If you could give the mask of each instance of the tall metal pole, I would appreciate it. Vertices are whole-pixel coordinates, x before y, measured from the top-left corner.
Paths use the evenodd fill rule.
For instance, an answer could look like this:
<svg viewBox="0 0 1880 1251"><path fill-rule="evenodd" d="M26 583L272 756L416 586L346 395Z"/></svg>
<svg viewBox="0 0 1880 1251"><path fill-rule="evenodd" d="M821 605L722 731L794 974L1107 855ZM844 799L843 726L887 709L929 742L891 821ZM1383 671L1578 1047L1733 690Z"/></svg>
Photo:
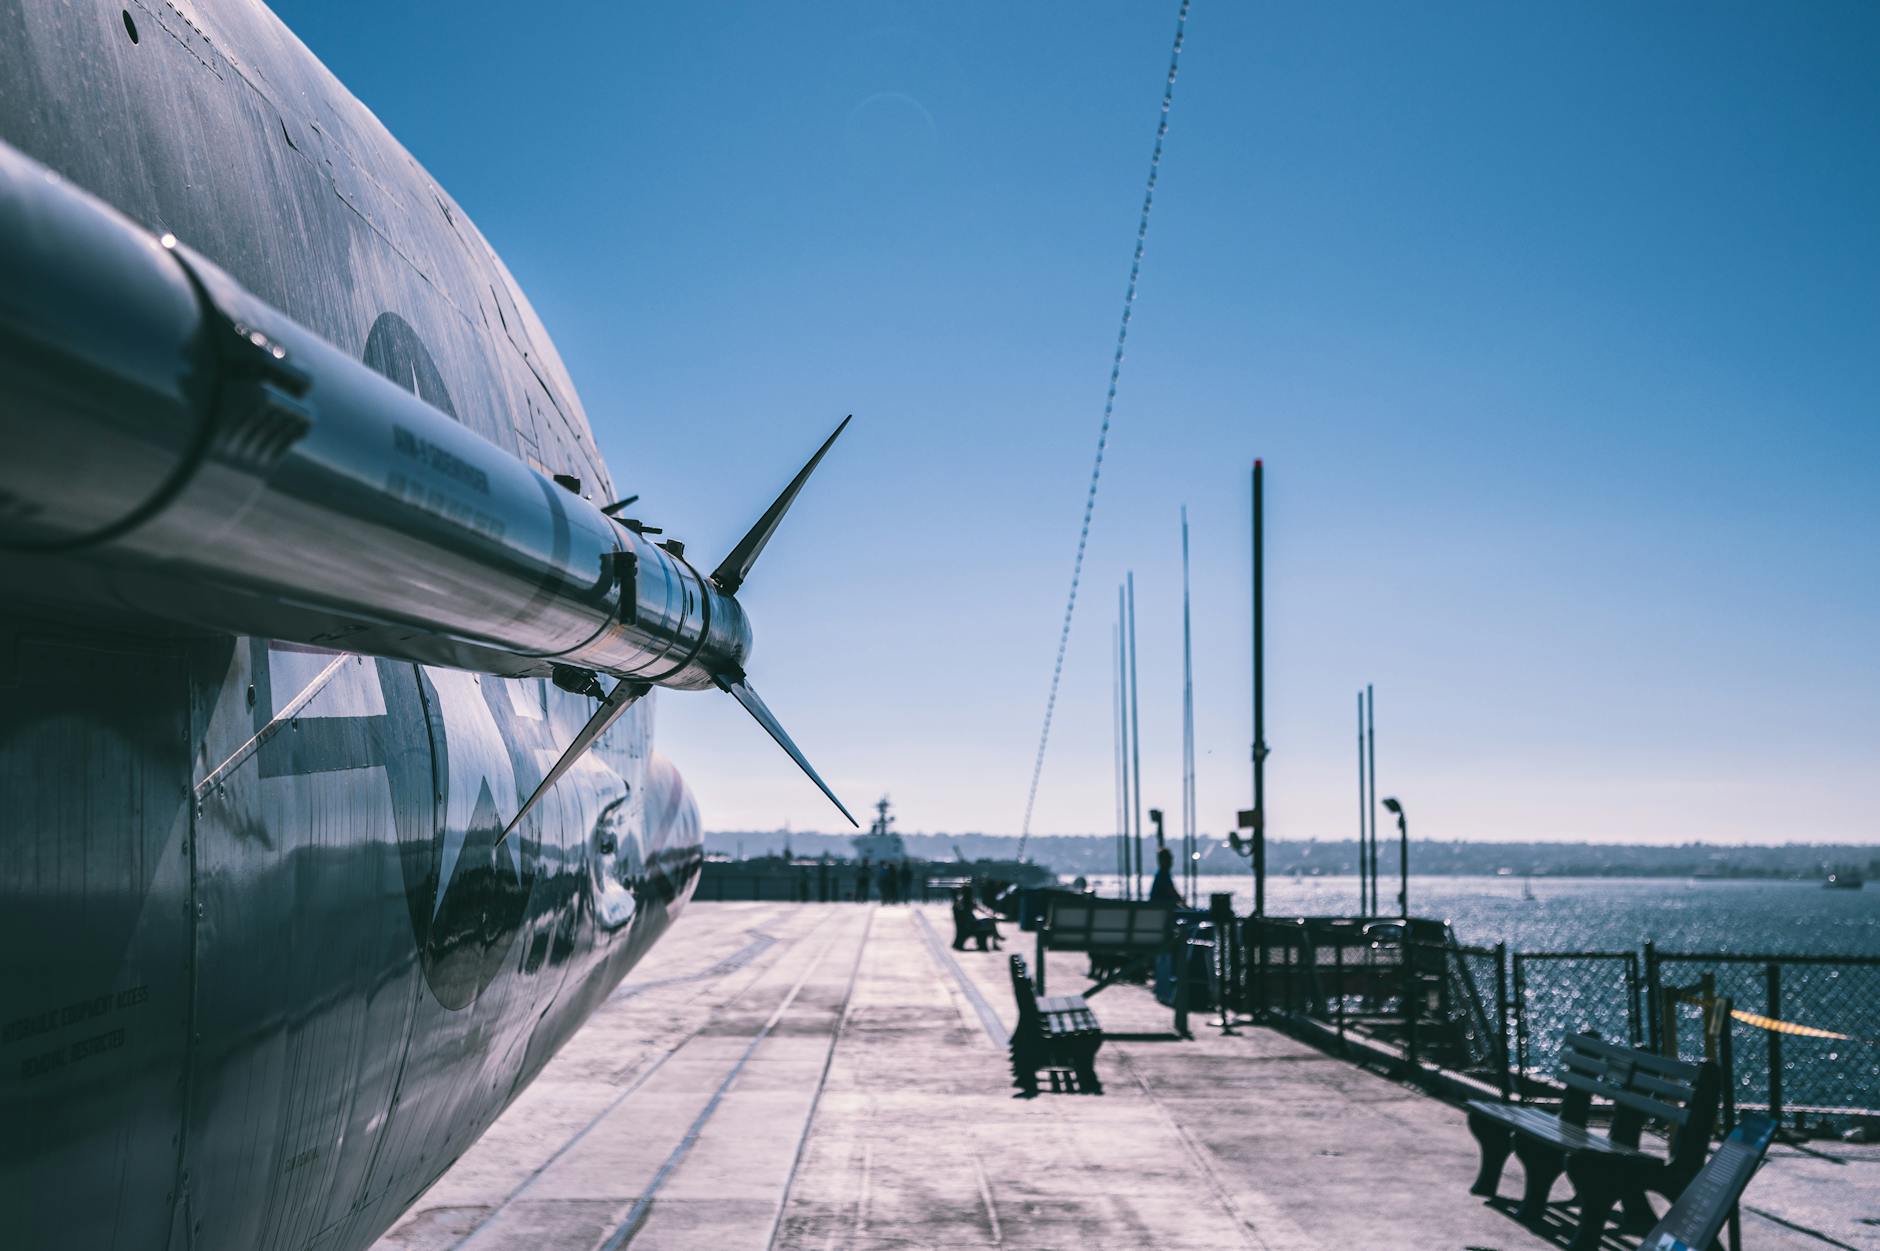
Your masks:
<svg viewBox="0 0 1880 1251"><path fill-rule="evenodd" d="M1114 796L1113 814L1116 820L1113 850L1116 865L1120 873L1124 830L1126 821L1126 793L1127 777L1124 765L1123 744L1122 682L1120 677L1121 637L1121 616L1112 629L1113 648L1112 689Z"/></svg>
<svg viewBox="0 0 1880 1251"><path fill-rule="evenodd" d="M1408 871L1407 815L1401 811L1397 814L1400 834L1400 914L1403 919L1408 920L1407 888Z"/></svg>
<svg viewBox="0 0 1880 1251"><path fill-rule="evenodd" d="M1129 837L1132 788L1130 784L1128 762L1130 695L1127 674L1127 621L1124 585L1118 584L1118 663L1117 680L1120 693L1120 714L1122 729L1122 740L1119 750L1119 767L1122 777L1122 808L1118 827L1117 848L1120 897L1131 898L1129 856Z"/></svg>
<svg viewBox="0 0 1880 1251"><path fill-rule="evenodd" d="M1194 842L1196 831L1196 814L1194 810L1195 758L1189 542L1188 522L1185 505L1181 509L1183 603L1183 813L1183 879L1186 899L1192 907L1196 901L1195 893Z"/></svg>
<svg viewBox="0 0 1880 1251"><path fill-rule="evenodd" d="M1139 689L1137 679L1136 619L1134 609L1133 570L1127 576L1129 679L1131 710L1132 770L1134 797L1134 898L1144 898L1142 883L1142 805L1140 771Z"/></svg>
<svg viewBox="0 0 1880 1251"><path fill-rule="evenodd" d="M1369 908L1368 875L1366 870L1367 826L1367 796L1365 767L1364 696L1361 690L1357 695L1357 750L1359 821L1357 844L1357 868L1360 891L1358 915L1362 917L1371 915Z"/></svg>
<svg viewBox="0 0 1880 1251"><path fill-rule="evenodd" d="M1370 898L1373 911L1381 913L1381 902L1378 885L1378 843L1377 822L1378 800L1375 775L1375 712L1374 691L1371 685L1366 685L1369 792L1370 823L1369 873L1370 877Z"/></svg>
<svg viewBox="0 0 1880 1251"><path fill-rule="evenodd" d="M1262 918L1265 914L1265 834L1267 815L1264 799L1264 761L1268 753L1264 732L1263 707L1263 476L1261 460L1255 459L1252 470L1252 595L1253 703L1254 740L1252 747L1254 816L1253 834L1254 914Z"/></svg>

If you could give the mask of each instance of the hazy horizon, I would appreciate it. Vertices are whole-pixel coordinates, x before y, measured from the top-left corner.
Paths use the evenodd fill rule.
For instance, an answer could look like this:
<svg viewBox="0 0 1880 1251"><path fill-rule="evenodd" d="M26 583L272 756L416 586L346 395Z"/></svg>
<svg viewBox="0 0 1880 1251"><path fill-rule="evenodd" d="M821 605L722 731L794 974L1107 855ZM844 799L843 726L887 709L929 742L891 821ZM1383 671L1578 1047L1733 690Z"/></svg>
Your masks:
<svg viewBox="0 0 1880 1251"><path fill-rule="evenodd" d="M1356 832L1354 692L1377 684L1379 791L1404 798L1414 837L1671 843L1875 842L1880 615L1880 168L1880 7L1827 3L1801 7L1244 6L1201 2L1192 14L1034 833L1112 826L1111 625L1118 581L1137 574L1145 801L1177 811L1181 693L1178 508L1193 518L1198 791L1203 828L1220 833L1249 802L1248 463L1267 463L1269 830L1276 838ZM608 9L517 23L512 6L353 6L292 0L281 15L463 204L518 277L565 357L620 490L709 568L846 412L857 416L768 549L742 596L756 627L751 680L853 811L888 790L909 826L1016 830L1022 820L1173 30L1175 5L1102 2L1067 10L909 3ZM747 717L718 693L660 695L658 746L688 777L708 826L832 825L836 814Z"/></svg>
<svg viewBox="0 0 1880 1251"><path fill-rule="evenodd" d="M1741 851L1810 848L1844 848L1880 854L1880 842L1845 839L1818 839L1800 838L1774 842L1722 841L1701 839L1636 839L1623 841L1588 837L1528 838L1499 834L1464 838L1431 836L1414 841L1426 844L1476 843L1491 845L1564 847L1577 846L1617 849L1632 847L1661 848L1705 847ZM815 827L751 826L706 829L708 837L767 836L807 836L854 839L866 831ZM902 829L897 822L894 832L905 837L1019 839L1019 833L972 829L950 830ZM1272 839L1279 844L1354 842L1356 832L1325 835L1290 834ZM1113 831L1031 833L1030 842L1060 839L1105 839L1117 837ZM1387 848L1394 859L1397 836L1394 827L1385 831L1380 823L1380 849ZM1202 837L1219 842L1225 838L1225 831L1202 831ZM1153 834L1144 830L1145 846L1153 847ZM1413 842L1412 865L1416 864Z"/></svg>

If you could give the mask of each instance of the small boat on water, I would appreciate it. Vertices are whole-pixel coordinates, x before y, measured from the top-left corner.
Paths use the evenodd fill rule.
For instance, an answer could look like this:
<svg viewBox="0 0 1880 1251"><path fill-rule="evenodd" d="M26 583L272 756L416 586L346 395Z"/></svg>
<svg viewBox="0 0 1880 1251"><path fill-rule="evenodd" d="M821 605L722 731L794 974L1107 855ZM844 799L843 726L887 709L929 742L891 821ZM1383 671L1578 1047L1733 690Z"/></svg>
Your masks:
<svg viewBox="0 0 1880 1251"><path fill-rule="evenodd" d="M1837 869L1829 872L1824 882L1824 888L1842 890L1861 890L1865 881L1857 869Z"/></svg>

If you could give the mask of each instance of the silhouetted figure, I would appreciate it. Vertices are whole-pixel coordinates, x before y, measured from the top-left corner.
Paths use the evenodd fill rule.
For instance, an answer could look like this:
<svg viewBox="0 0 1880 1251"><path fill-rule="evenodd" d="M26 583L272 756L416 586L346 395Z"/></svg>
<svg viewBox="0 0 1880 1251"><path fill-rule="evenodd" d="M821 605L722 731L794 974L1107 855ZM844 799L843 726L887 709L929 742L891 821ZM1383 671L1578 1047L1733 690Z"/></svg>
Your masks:
<svg viewBox="0 0 1880 1251"><path fill-rule="evenodd" d="M890 861L884 861L879 869L880 898L884 904L893 904L899 902L898 879L895 865Z"/></svg>
<svg viewBox="0 0 1880 1251"><path fill-rule="evenodd" d="M1157 851L1157 867L1147 899L1153 903L1168 903L1179 905L1183 902L1181 894L1172 879L1173 854L1168 848L1164 847Z"/></svg>
<svg viewBox="0 0 1880 1251"><path fill-rule="evenodd" d="M912 902L913 896L914 870L911 861L904 859L901 863L899 871L899 894L903 902Z"/></svg>
<svg viewBox="0 0 1880 1251"><path fill-rule="evenodd" d="M954 950L964 950L969 939L976 941L981 952L988 950L988 941L994 950L1000 949L1000 937L995 917L983 912L974 904L971 885L963 885L956 889L952 909L956 933L952 945Z"/></svg>
<svg viewBox="0 0 1880 1251"><path fill-rule="evenodd" d="M855 901L864 902L869 899L870 887L871 866L869 857L864 856L857 868L855 886Z"/></svg>

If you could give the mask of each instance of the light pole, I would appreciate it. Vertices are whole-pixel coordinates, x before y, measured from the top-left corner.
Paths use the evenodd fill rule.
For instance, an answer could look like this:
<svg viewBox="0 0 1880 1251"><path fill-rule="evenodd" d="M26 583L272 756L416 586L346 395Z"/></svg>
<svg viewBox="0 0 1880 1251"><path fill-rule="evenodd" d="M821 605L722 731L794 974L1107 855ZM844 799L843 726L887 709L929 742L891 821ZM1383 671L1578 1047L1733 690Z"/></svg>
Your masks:
<svg viewBox="0 0 1880 1251"><path fill-rule="evenodd" d="M1383 800L1384 807L1396 817L1400 835L1400 890L1399 894L1400 914L1404 920L1408 919L1407 895L1408 869L1407 819L1401 802L1393 797L1388 797Z"/></svg>

